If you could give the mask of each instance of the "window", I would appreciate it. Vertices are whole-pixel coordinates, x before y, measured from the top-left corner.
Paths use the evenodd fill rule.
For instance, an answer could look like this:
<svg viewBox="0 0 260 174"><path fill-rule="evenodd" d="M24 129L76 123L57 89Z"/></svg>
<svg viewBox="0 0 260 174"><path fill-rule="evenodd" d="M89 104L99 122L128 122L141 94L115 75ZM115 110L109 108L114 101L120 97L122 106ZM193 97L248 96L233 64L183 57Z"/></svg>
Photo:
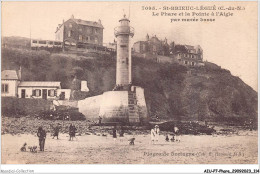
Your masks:
<svg viewBox="0 0 260 174"><path fill-rule="evenodd" d="M72 28L72 24L70 22L69 27Z"/></svg>
<svg viewBox="0 0 260 174"><path fill-rule="evenodd" d="M9 85L7 84L2 84L2 91L1 89L2 93L8 93L9 87Z"/></svg>
<svg viewBox="0 0 260 174"><path fill-rule="evenodd" d="M87 33L93 33L91 31L93 30L91 28L87 28Z"/></svg>
<svg viewBox="0 0 260 174"><path fill-rule="evenodd" d="M53 44L53 41L49 41L48 44Z"/></svg>
<svg viewBox="0 0 260 174"><path fill-rule="evenodd" d="M187 65L188 63L188 61L183 62Z"/></svg>
<svg viewBox="0 0 260 174"><path fill-rule="evenodd" d="M41 90L39 89L35 89L37 90L33 90L32 96L36 96L37 97L41 96Z"/></svg>
<svg viewBox="0 0 260 174"><path fill-rule="evenodd" d="M46 41L39 41L39 44L46 44Z"/></svg>
<svg viewBox="0 0 260 174"><path fill-rule="evenodd" d="M68 33L68 37L71 37L72 33L71 29Z"/></svg>
<svg viewBox="0 0 260 174"><path fill-rule="evenodd" d="M54 42L54 45L61 45L61 43L59 42Z"/></svg>
<svg viewBox="0 0 260 174"><path fill-rule="evenodd" d="M32 43L37 43L37 40L33 40Z"/></svg>
<svg viewBox="0 0 260 174"><path fill-rule="evenodd" d="M79 35L79 41L82 41L82 35Z"/></svg>
<svg viewBox="0 0 260 174"><path fill-rule="evenodd" d="M191 65L194 66L196 64L193 62L191 62Z"/></svg>
<svg viewBox="0 0 260 174"><path fill-rule="evenodd" d="M53 89L49 90L48 91L48 96L53 97L55 96L55 90Z"/></svg>
<svg viewBox="0 0 260 174"><path fill-rule="evenodd" d="M98 33L98 29L94 29L95 33Z"/></svg>
<svg viewBox="0 0 260 174"><path fill-rule="evenodd" d="M99 38L95 37L95 43L98 43L98 39Z"/></svg>

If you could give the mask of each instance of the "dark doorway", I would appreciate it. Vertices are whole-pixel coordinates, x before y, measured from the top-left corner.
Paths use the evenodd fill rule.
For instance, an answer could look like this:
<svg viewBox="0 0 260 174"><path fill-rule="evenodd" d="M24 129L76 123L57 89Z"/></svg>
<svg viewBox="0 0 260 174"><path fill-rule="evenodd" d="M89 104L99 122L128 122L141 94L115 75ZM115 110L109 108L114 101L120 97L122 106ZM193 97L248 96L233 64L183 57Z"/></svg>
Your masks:
<svg viewBox="0 0 260 174"><path fill-rule="evenodd" d="M21 98L25 98L26 91L27 90L23 89L21 91Z"/></svg>
<svg viewBox="0 0 260 174"><path fill-rule="evenodd" d="M60 100L65 100L65 92L61 92L60 96Z"/></svg>
<svg viewBox="0 0 260 174"><path fill-rule="evenodd" d="M47 89L43 89L42 92L42 97L43 99L47 99Z"/></svg>

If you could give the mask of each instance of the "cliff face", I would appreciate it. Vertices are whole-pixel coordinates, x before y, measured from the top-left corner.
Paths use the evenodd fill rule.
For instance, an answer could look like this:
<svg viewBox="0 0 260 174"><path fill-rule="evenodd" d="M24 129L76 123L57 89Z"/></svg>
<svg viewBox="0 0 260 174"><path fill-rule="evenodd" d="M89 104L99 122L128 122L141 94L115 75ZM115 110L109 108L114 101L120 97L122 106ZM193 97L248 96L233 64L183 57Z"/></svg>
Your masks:
<svg viewBox="0 0 260 174"><path fill-rule="evenodd" d="M133 84L144 88L145 96L148 109L148 114L152 117L156 115L161 119L174 120L203 120L208 119L216 121L237 121L242 120L257 119L257 92L247 85L239 78L231 75L229 71L222 69L216 65L211 63L206 63L205 67L200 67L191 69L177 64L162 64L146 60L133 57ZM63 88L70 88L72 80L75 76L75 69L76 67L78 80L87 80L90 93L78 93L77 95L80 99L87 97L101 94L106 91L112 90L115 84L116 70L116 61L114 57L108 56L98 56L90 58L86 55L82 56L59 54L50 54L47 52L37 52L28 50L8 49L2 49L2 70L7 69L14 69L22 66L22 71L23 80L56 80L61 82Z"/></svg>
<svg viewBox="0 0 260 174"><path fill-rule="evenodd" d="M257 118L257 93L240 79L231 75L229 71L222 69L214 64L206 62L205 67L201 67L190 69L177 64L172 65L151 63L149 64L143 60L136 60L134 66L135 71L134 78L134 84L145 87L145 93L151 117L155 114L162 118L166 118L194 120L203 120L208 119L216 121L232 120L233 121L246 120L250 118L254 120Z"/></svg>

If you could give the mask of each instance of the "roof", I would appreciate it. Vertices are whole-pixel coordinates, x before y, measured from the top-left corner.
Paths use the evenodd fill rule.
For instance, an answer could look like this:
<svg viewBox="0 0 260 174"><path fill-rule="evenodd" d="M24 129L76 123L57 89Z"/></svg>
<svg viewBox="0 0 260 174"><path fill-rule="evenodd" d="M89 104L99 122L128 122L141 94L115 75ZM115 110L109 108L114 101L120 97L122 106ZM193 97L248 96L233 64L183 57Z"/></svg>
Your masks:
<svg viewBox="0 0 260 174"><path fill-rule="evenodd" d="M95 27L104 29L103 25L99 22L91 21L82 20L80 19L71 18L66 21L67 22L69 20L73 20L76 24L81 25L83 25ZM60 24L59 24L55 32L56 33L61 27L64 23Z"/></svg>
<svg viewBox="0 0 260 174"><path fill-rule="evenodd" d="M175 45L175 52L187 52L186 47L183 45Z"/></svg>
<svg viewBox="0 0 260 174"><path fill-rule="evenodd" d="M123 17L123 18L119 20L119 22L124 20L129 22L131 21L127 18L126 17L125 13Z"/></svg>
<svg viewBox="0 0 260 174"><path fill-rule="evenodd" d="M22 82L17 86L22 87L60 87L60 82L52 81L24 81Z"/></svg>
<svg viewBox="0 0 260 174"><path fill-rule="evenodd" d="M4 80L18 80L18 78L17 74L15 70L5 70L1 72L1 79Z"/></svg>
<svg viewBox="0 0 260 174"><path fill-rule="evenodd" d="M194 46L188 45L183 45L189 50L195 49Z"/></svg>
<svg viewBox="0 0 260 174"><path fill-rule="evenodd" d="M148 41L138 41L133 44L135 44L140 42L141 43L146 43Z"/></svg>
<svg viewBox="0 0 260 174"><path fill-rule="evenodd" d="M102 28L104 28L102 24L98 22L93 21L89 21L78 19L77 19L73 18L75 19L71 19L79 25L83 25L95 27Z"/></svg>

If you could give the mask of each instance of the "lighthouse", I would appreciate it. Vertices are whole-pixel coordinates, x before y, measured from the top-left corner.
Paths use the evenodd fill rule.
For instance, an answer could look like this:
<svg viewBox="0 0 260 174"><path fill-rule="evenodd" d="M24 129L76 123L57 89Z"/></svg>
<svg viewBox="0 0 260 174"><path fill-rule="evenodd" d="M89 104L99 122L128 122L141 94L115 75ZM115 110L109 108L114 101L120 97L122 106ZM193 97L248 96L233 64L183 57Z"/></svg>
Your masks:
<svg viewBox="0 0 260 174"><path fill-rule="evenodd" d="M132 66L131 51L130 40L134 35L134 28L130 27L130 21L125 14L123 18L119 20L120 25L114 29L114 33L116 38L117 38L117 56L116 81L116 85L123 86L124 88L128 85L132 83Z"/></svg>
<svg viewBox="0 0 260 174"><path fill-rule="evenodd" d="M134 29L130 25L130 20L125 16L119 20L120 25L114 29L114 33L117 40L117 51L116 74L116 84L115 88L111 91L106 91L101 95L93 97L90 97L78 102L79 107L79 111L85 115L87 119L92 120L97 120L97 118L101 117L103 123L122 123L130 125L135 125L146 124L148 121L148 113L145 99L144 90L142 87L136 86L132 83L132 67L131 48L130 43L131 39L134 35Z"/></svg>

